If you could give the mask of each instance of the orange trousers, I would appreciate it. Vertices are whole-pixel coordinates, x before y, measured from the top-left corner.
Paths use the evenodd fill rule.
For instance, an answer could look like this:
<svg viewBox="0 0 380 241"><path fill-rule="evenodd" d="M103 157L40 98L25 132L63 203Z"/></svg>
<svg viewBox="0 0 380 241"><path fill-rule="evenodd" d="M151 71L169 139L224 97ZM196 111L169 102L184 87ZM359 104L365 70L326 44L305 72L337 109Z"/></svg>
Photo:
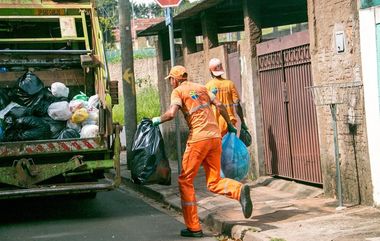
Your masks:
<svg viewBox="0 0 380 241"><path fill-rule="evenodd" d="M197 210L195 192L193 183L201 164L202 164L205 171L208 190L214 193L224 195L229 198L239 200L240 198L240 190L242 185L240 182L230 179L220 177L221 163L221 153L222 151L220 138L216 138L192 143L188 143L182 161L182 169L179 177L178 178L181 200L182 210L185 223L188 229L192 231L198 231L202 229L199 220Z"/></svg>

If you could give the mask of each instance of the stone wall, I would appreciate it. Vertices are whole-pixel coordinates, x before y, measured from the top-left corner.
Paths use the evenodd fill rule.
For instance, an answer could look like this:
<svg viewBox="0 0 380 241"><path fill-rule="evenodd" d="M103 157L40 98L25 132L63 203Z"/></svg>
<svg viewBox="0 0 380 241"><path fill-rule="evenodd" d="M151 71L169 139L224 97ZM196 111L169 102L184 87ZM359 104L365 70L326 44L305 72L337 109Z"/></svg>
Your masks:
<svg viewBox="0 0 380 241"><path fill-rule="evenodd" d="M345 0L323 0L319 2L308 0L308 9L310 40L312 59L312 69L314 85L321 85L335 83L343 83L355 81L361 81L361 71L358 10L357 1ZM367 144L366 128L364 118L364 112L363 97L356 99L351 98L346 100L346 104L338 105L338 139L340 152L341 174L342 180L343 198L345 202L355 203L372 204L372 186ZM328 106L321 106L317 108L323 180L325 193L329 196L336 196L336 166L334 158L334 147L332 123L332 117ZM336 47L335 36L337 31L343 31L345 38L345 52L338 53ZM348 125L348 115L356 116L356 125ZM347 103L351 103L351 109Z"/></svg>

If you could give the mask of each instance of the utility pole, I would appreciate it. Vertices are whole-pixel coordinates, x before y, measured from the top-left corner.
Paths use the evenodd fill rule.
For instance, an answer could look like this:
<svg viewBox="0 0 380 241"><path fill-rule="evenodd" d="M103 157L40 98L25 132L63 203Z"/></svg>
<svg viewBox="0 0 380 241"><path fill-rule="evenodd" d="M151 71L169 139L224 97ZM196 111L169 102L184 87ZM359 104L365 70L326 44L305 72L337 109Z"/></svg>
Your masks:
<svg viewBox="0 0 380 241"><path fill-rule="evenodd" d="M133 140L134 135L137 128L136 94L134 73L133 50L132 44L131 23L131 4L129 0L118 0L119 14L120 43L121 54L122 64L122 72L124 104L124 124L126 137L127 159L128 161L130 159Z"/></svg>

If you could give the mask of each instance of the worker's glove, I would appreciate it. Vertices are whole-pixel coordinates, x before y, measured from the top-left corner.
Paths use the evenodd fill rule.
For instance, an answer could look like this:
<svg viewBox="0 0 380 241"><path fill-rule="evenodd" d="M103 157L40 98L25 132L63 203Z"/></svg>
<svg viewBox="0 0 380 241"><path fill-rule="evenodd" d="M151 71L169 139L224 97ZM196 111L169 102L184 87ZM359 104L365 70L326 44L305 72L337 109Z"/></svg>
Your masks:
<svg viewBox="0 0 380 241"><path fill-rule="evenodd" d="M153 116L152 121L153 126L159 126L157 125L161 124L161 117L154 117Z"/></svg>
<svg viewBox="0 0 380 241"><path fill-rule="evenodd" d="M248 129L248 128L245 123L242 123L241 126L241 128L247 131Z"/></svg>
<svg viewBox="0 0 380 241"><path fill-rule="evenodd" d="M230 122L227 127L228 127L228 132L237 134L237 130Z"/></svg>

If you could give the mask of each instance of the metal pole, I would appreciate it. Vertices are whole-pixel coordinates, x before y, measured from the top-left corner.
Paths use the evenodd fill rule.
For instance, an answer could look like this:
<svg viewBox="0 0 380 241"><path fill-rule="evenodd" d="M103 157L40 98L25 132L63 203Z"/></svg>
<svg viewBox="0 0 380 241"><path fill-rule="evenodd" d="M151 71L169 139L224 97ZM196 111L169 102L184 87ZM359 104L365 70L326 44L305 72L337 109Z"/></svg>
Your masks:
<svg viewBox="0 0 380 241"><path fill-rule="evenodd" d="M166 8L166 17L169 18L169 25L168 23L169 31L170 53L171 59L171 67L175 66L175 55L174 36L173 18L172 13L172 8L170 7L171 8ZM179 125L179 117L177 113L175 120L176 134L177 153L178 169L179 174L181 171L181 159L182 161L181 153L182 155L181 146L181 137Z"/></svg>
<svg viewBox="0 0 380 241"><path fill-rule="evenodd" d="M339 204L338 208L342 208L343 206L342 193L341 173L340 169L339 152L338 133L337 127L336 108L336 104L331 104L330 106L333 122L332 124L333 126L334 143L336 168L336 178L337 192Z"/></svg>

